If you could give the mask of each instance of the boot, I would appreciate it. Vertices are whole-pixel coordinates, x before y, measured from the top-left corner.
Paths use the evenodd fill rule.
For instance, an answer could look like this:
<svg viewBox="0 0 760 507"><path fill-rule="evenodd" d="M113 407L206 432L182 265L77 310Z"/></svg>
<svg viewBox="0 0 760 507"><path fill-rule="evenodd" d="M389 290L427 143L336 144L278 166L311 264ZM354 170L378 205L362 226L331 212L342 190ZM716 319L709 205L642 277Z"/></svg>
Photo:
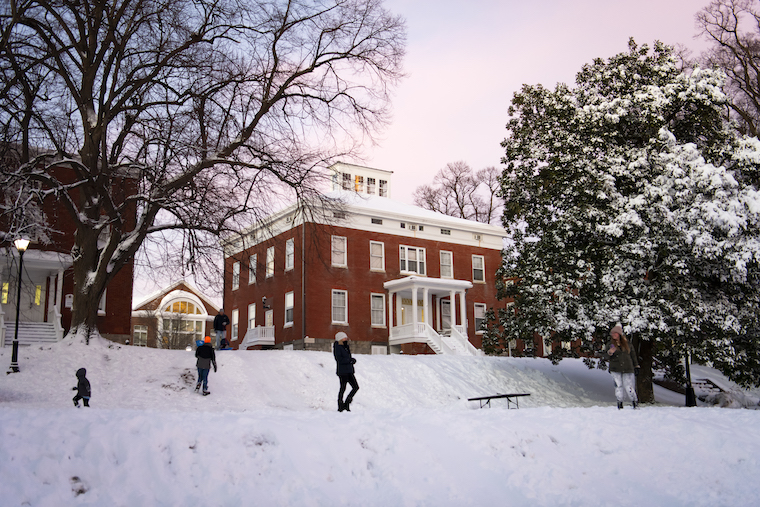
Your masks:
<svg viewBox="0 0 760 507"><path fill-rule="evenodd" d="M618 402L617 405L618 409L623 409L623 402Z"/></svg>
<svg viewBox="0 0 760 507"><path fill-rule="evenodd" d="M637 401L633 401L632 404L633 409L637 409L638 405L638 402Z"/></svg>
<svg viewBox="0 0 760 507"><path fill-rule="evenodd" d="M338 412L341 412L345 410L346 408L346 407L343 402L339 400L338 405Z"/></svg>

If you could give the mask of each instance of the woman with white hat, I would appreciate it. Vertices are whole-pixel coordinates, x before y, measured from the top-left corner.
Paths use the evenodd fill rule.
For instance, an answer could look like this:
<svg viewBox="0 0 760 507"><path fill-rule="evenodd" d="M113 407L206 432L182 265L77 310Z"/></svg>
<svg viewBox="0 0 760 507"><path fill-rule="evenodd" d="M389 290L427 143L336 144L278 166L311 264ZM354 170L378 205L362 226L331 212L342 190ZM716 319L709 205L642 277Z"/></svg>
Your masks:
<svg viewBox="0 0 760 507"><path fill-rule="evenodd" d="M336 372L340 380L340 388L338 398L338 411L341 412L345 410L350 412L350 404L359 388L355 375L354 365L356 361L351 355L348 343L349 340L345 332L338 332L335 336L335 340L333 350L337 365ZM351 384L352 390L343 402L343 397L347 384Z"/></svg>

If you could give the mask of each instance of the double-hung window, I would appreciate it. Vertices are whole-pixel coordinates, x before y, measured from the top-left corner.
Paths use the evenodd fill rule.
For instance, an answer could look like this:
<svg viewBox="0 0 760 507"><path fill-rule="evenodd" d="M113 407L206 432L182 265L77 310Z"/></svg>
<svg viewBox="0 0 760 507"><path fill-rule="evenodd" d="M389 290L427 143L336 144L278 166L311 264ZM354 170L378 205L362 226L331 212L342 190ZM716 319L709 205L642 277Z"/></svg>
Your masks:
<svg viewBox="0 0 760 507"><path fill-rule="evenodd" d="M294 294L292 291L285 294L285 321L284 323L286 327L293 325L294 319Z"/></svg>
<svg viewBox="0 0 760 507"><path fill-rule="evenodd" d="M285 271L294 269L294 239L292 238L286 241Z"/></svg>
<svg viewBox="0 0 760 507"><path fill-rule="evenodd" d="M425 249L421 248L401 245L400 248L400 271L403 273L412 273L422 275L426 275L425 262Z"/></svg>
<svg viewBox="0 0 760 507"><path fill-rule="evenodd" d="M272 246L266 249L266 277L268 278L273 276L274 274L275 263L274 256L274 247Z"/></svg>
<svg viewBox="0 0 760 507"><path fill-rule="evenodd" d="M332 324L347 324L347 291L343 290L338 290L332 289Z"/></svg>
<svg viewBox="0 0 760 507"><path fill-rule="evenodd" d="M371 271L385 271L384 250L384 243L374 241L370 241L370 267Z"/></svg>
<svg viewBox="0 0 760 507"><path fill-rule="evenodd" d="M484 256L480 255L472 255L473 282L485 282Z"/></svg>
<svg viewBox="0 0 760 507"><path fill-rule="evenodd" d="M249 263L248 270L249 274L248 283L251 284L255 283L256 279L257 254L249 255Z"/></svg>
<svg viewBox="0 0 760 507"><path fill-rule="evenodd" d="M239 288L240 276L241 265L239 261L235 261L232 266L232 290L236 290Z"/></svg>
<svg viewBox="0 0 760 507"><path fill-rule="evenodd" d="M381 327L385 326L385 294L376 294L372 293L371 296L371 326Z"/></svg>
<svg viewBox="0 0 760 507"><path fill-rule="evenodd" d="M440 251L440 278L453 278L453 253L449 251Z"/></svg>
<svg viewBox="0 0 760 507"><path fill-rule="evenodd" d="M231 316L231 341L234 341L238 339L239 323L239 309L233 309Z"/></svg>
<svg viewBox="0 0 760 507"><path fill-rule="evenodd" d="M481 303L474 303L474 310L475 330L477 334L482 334L483 332L482 326L483 327L485 323L486 304Z"/></svg>
<svg viewBox="0 0 760 507"><path fill-rule="evenodd" d="M331 265L338 267L346 267L347 265L346 237L338 236L332 236L331 245Z"/></svg>

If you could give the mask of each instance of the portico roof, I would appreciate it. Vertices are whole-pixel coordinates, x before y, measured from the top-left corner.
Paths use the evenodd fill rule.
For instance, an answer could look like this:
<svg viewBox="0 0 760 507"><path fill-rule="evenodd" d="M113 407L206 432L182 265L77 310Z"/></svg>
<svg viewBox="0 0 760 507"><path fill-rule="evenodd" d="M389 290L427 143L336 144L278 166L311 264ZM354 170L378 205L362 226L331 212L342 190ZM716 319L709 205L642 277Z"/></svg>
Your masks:
<svg viewBox="0 0 760 507"><path fill-rule="evenodd" d="M393 292L400 292L410 290L414 288L427 288L431 294L438 294L447 295L452 291L465 291L473 286L472 282L464 280L432 278L417 276L412 275L402 278L385 282L383 285L386 290Z"/></svg>

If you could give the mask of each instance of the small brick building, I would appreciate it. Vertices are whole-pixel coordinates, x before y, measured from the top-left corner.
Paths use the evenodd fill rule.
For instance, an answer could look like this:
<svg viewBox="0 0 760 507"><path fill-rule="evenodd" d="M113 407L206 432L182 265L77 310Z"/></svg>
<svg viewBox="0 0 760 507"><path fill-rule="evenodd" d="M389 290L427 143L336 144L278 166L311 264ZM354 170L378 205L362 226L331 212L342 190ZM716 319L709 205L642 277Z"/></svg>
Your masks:
<svg viewBox="0 0 760 507"><path fill-rule="evenodd" d="M195 341L213 334L213 320L219 309L209 298L188 282L181 280L147 297L137 304L132 312L132 345L171 349L184 349L189 346L195 348Z"/></svg>
<svg viewBox="0 0 760 507"><path fill-rule="evenodd" d="M333 165L333 189L327 196L342 200L344 205L323 214L305 213L295 204L271 216L265 223L256 224L224 243L225 253L224 306L231 320L227 335L234 348L269 348L331 350L336 332L343 331L354 341L352 350L361 353L443 353L478 354L481 343L479 329L488 308L503 306L496 298L494 273L500 265L505 231L500 227L456 218L391 200L390 172L342 163Z"/></svg>

